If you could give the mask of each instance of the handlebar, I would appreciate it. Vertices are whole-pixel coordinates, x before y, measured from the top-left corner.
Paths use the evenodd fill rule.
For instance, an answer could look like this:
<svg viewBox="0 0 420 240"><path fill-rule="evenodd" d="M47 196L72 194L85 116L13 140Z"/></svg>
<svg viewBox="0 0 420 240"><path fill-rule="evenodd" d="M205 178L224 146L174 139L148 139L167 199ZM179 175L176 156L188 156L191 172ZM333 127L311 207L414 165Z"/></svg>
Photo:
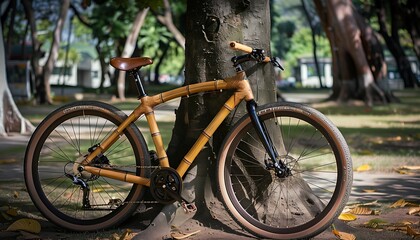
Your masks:
<svg viewBox="0 0 420 240"><path fill-rule="evenodd" d="M230 46L232 49L242 51L246 53L251 53L255 51L257 49L254 49L244 44L239 43L234 41L231 41L230 44ZM262 62L271 62L271 61L270 57L266 56Z"/></svg>
<svg viewBox="0 0 420 240"><path fill-rule="evenodd" d="M260 59L257 61L266 62L271 62L274 66L279 67L283 72L284 70L284 69L282 65L280 64L280 60L277 58L271 58L267 56L264 56L264 50L260 49L254 49L244 44L239 43L235 41L231 41L229 44L232 49L244 52L250 54L254 54L254 56L256 55L261 56L262 60Z"/></svg>

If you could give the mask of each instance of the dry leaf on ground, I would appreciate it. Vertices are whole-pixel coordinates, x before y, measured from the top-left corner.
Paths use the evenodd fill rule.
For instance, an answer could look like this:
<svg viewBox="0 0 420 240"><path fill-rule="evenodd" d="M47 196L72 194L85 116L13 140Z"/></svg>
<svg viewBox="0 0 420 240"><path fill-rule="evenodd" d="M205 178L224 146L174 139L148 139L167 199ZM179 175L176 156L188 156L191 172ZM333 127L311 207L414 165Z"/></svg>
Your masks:
<svg viewBox="0 0 420 240"><path fill-rule="evenodd" d="M417 206L419 205L415 204L405 201L404 199L400 199L394 203L389 207L391 208L406 207L419 207Z"/></svg>
<svg viewBox="0 0 420 240"><path fill-rule="evenodd" d="M13 216L17 216L18 214L18 210L15 208L9 208L6 212L8 215Z"/></svg>
<svg viewBox="0 0 420 240"><path fill-rule="evenodd" d="M358 172L368 171L371 170L371 166L367 164L364 164L360 166L355 170Z"/></svg>
<svg viewBox="0 0 420 240"><path fill-rule="evenodd" d="M363 189L363 192L369 193L373 193L377 191L373 189Z"/></svg>
<svg viewBox="0 0 420 240"><path fill-rule="evenodd" d="M363 224L367 227L370 228L378 228L384 226L388 224L388 222L384 220L378 218L374 218L374 219L369 220L369 222Z"/></svg>
<svg viewBox="0 0 420 240"><path fill-rule="evenodd" d="M407 235L411 236L415 238L419 236L420 236L420 233L411 228L409 225L406 226L407 230Z"/></svg>
<svg viewBox="0 0 420 240"><path fill-rule="evenodd" d="M189 233L177 232L172 232L171 234L172 238L179 240L181 239L185 239L200 232L202 230L197 230Z"/></svg>
<svg viewBox="0 0 420 240"><path fill-rule="evenodd" d="M350 213L358 215L371 215L375 214L375 211L369 208L365 207L357 207L352 209L348 212Z"/></svg>
<svg viewBox="0 0 420 240"><path fill-rule="evenodd" d="M413 207L409 209L408 214L411 215L420 215L420 206L418 207Z"/></svg>
<svg viewBox="0 0 420 240"><path fill-rule="evenodd" d="M357 219L357 216L353 214L349 213L341 213L338 218L339 219L345 221L353 221Z"/></svg>
<svg viewBox="0 0 420 240"><path fill-rule="evenodd" d="M33 219L22 218L24 219L20 219L12 223L7 229L7 231L24 231L32 233L36 233L36 234L40 233L41 229L41 226L39 222Z"/></svg>
<svg viewBox="0 0 420 240"><path fill-rule="evenodd" d="M119 239L120 240L128 240L132 239L131 232L132 234L132 230L130 229L126 229Z"/></svg>
<svg viewBox="0 0 420 240"><path fill-rule="evenodd" d="M333 232L333 234L341 240L354 240L356 239L355 235L344 232L341 232L335 229L331 232Z"/></svg>
<svg viewBox="0 0 420 240"><path fill-rule="evenodd" d="M400 169L411 170L420 170L420 166L401 166Z"/></svg>

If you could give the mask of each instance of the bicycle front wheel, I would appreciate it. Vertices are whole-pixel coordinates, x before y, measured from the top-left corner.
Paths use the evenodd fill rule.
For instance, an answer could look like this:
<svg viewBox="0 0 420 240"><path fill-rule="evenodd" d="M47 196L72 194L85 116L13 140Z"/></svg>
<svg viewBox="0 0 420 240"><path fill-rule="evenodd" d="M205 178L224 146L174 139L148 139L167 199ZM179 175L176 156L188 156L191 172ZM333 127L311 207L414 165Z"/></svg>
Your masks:
<svg viewBox="0 0 420 240"><path fill-rule="evenodd" d="M121 223L134 212L144 192L144 187L139 185L119 181L83 172L78 177L73 168L76 161L82 159L116 129L127 117L123 112L114 107L104 103L96 102L82 102L64 106L51 113L37 128L32 136L27 148L24 161L24 171L26 186L34 204L47 219L59 226L74 231L93 231L113 227ZM122 171L127 171L138 176L148 177L150 162L146 144L142 135L135 125L131 124L120 136L118 140L105 152L91 163L97 167Z"/></svg>
<svg viewBox="0 0 420 240"><path fill-rule="evenodd" d="M284 178L276 176L275 171L267 169L267 164L272 162L257 135L249 117L245 116L235 125L227 136L221 148L217 167L219 188L221 196L226 208L237 222L246 229L259 237L281 239L297 239L308 238L317 234L326 229L343 209L348 199L352 182L352 165L349 149L343 137L337 128L321 113L313 109L303 105L291 103L274 103L262 107L258 110L258 114L268 132L271 141L279 156L279 160L283 161L291 171L290 175Z"/></svg>

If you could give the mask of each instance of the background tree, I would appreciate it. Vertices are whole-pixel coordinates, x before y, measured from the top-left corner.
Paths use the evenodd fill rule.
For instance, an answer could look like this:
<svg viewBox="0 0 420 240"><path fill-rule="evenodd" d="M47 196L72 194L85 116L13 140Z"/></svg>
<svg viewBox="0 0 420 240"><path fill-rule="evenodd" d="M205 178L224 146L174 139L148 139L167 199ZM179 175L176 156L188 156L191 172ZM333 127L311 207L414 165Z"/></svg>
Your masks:
<svg viewBox="0 0 420 240"><path fill-rule="evenodd" d="M139 33L144 23L147 14L149 10L149 8L144 8L146 9L139 10L136 15L126 39L123 50L120 56L126 58L131 57L135 49L137 40L139 35ZM117 86L118 96L121 100L125 100L125 85L126 73L122 71L120 71L118 75Z"/></svg>
<svg viewBox="0 0 420 240"><path fill-rule="evenodd" d="M315 5L323 26L325 32L330 42L332 55L333 69L333 91L331 99L341 102L346 102L352 99L363 99L367 105L372 105L374 101L388 102L394 99L390 92L382 90L379 83L386 74L386 66L381 46L372 29L357 12L350 0L341 1L337 0L324 1L318 0L314 0Z"/></svg>
<svg viewBox="0 0 420 240"><path fill-rule="evenodd" d="M417 82L420 87L420 82L418 82L411 68L411 66L406 54L401 44L400 37L400 29L405 27L410 32L414 45L414 51L420 47L420 40L418 34L419 28L417 24L420 20L418 13L420 12L418 1L416 5L413 1L407 1L405 7L403 7L403 1L393 0L389 1L379 0L375 0L374 7L376 10L379 26L379 32L384 39L389 50L394 57L400 74L404 82L404 86L407 88L413 88Z"/></svg>
<svg viewBox="0 0 420 240"><path fill-rule="evenodd" d="M63 29L70 3L70 0L61 1L59 5L55 5L59 11L54 12L54 5L48 5L53 3L47 2L22 0L22 2L31 31L32 49L33 54L32 55L31 64L35 75L36 95L38 102L42 104L45 103L52 103L52 98L49 80L53 70L54 64L57 60L61 39L61 34ZM40 61L43 54L41 47L45 42L39 39L39 31L37 21L44 18L44 23L48 26L50 22L54 22L54 29L52 32L52 36L46 62L43 66L40 65ZM51 12L56 19L49 19ZM34 4L37 7L35 12ZM48 8L47 12L43 11Z"/></svg>
<svg viewBox="0 0 420 240"><path fill-rule="evenodd" d="M5 51L4 46L4 41L2 27L0 27L0 98L1 102L0 107L0 135L6 135L11 132L16 132L23 133L33 131L34 129L33 125L22 116L15 103L13 99L7 83ZM5 10L8 2L6 1L0 4L0 15L3 16ZM0 26L2 26L0 19Z"/></svg>
<svg viewBox="0 0 420 240"><path fill-rule="evenodd" d="M314 17L314 16L307 5L304 0L301 0L302 7L306 17L311 30L312 41L313 51L313 56L315 65L316 73L318 77L319 83L321 88L325 88L322 81L321 75L321 71L319 67L318 57L317 50L317 46L316 35L320 35L319 30L320 29L316 27L318 24L319 18Z"/></svg>

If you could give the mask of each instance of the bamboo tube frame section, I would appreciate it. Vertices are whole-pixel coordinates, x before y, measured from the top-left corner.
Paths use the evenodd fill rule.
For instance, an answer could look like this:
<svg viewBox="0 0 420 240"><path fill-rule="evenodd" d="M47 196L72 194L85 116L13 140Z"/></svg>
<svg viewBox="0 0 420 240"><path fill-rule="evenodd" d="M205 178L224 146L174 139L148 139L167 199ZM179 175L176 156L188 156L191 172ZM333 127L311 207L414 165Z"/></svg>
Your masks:
<svg viewBox="0 0 420 240"><path fill-rule="evenodd" d="M95 157L107 151L112 144L122 135L124 131L129 125L137 120L141 115L145 114L156 150L159 160L160 167L170 167L159 129L155 118L153 109L158 105L179 97L188 96L196 93L221 90L234 89L235 91L206 128L200 135L193 146L185 156L183 160L179 165L176 170L182 178L199 153L223 121L234 108L244 99L248 101L254 99L252 91L249 83L245 78L245 72L241 71L232 77L225 79L193 84L181 87L152 96L146 96L140 99L141 102L122 124L91 153L80 163L81 167L86 171L96 175L107 177L114 179L146 186L150 186L150 179L123 172L116 170L99 168L91 166L87 166Z"/></svg>

